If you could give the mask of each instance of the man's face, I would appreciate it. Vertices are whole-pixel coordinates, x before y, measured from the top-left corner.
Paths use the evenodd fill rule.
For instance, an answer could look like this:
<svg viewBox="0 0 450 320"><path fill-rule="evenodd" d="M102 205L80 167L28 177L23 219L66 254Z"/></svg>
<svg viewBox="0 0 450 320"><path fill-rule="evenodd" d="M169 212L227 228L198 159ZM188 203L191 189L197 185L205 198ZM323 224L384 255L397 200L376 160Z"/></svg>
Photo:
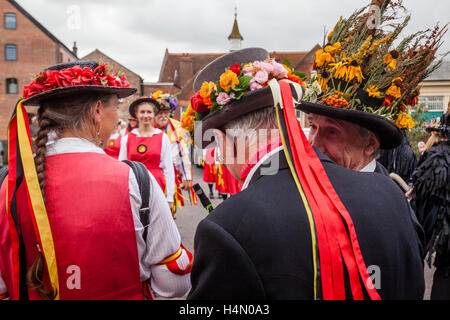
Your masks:
<svg viewBox="0 0 450 320"><path fill-rule="evenodd" d="M309 140L311 145L315 146L332 160L341 166L354 170L360 170L366 166L373 158L375 151L379 148L379 144L374 134L370 133L366 138L362 136L361 128L357 125L347 121L335 119L320 115L310 114L308 118L311 127L309 135Z"/></svg>
<svg viewBox="0 0 450 320"><path fill-rule="evenodd" d="M163 127L167 126L169 120L170 114L170 110L161 110L155 117L155 121L159 126Z"/></svg>

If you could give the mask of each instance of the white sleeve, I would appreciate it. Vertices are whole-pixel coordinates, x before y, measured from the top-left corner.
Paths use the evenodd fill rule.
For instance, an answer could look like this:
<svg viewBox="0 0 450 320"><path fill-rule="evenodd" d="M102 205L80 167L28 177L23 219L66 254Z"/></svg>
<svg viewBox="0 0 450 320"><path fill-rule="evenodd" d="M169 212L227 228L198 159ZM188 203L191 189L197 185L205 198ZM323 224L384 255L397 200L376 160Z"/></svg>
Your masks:
<svg viewBox="0 0 450 320"><path fill-rule="evenodd" d="M128 160L127 157L127 147L128 135L123 135L121 139L120 149L118 159L120 161L124 160Z"/></svg>
<svg viewBox="0 0 450 320"><path fill-rule="evenodd" d="M2 296L9 293L8 292L8 291L5 283L1 275L1 272L0 275L0 296ZM0 300L9 300L9 294L8 297L6 297L0 298Z"/></svg>
<svg viewBox="0 0 450 320"><path fill-rule="evenodd" d="M189 163L182 150L181 151L181 147L177 141L176 141L171 144L171 150L172 154L173 162L176 168L182 175L182 180L192 180Z"/></svg>
<svg viewBox="0 0 450 320"><path fill-rule="evenodd" d="M173 254L181 247L181 238L173 219L167 202L159 185L151 173L149 172L150 179L149 220L148 232L146 242L144 241L143 236L144 228L139 217L139 209L142 203L136 178L132 170L130 169L129 181L130 201L135 228L139 259L140 277L141 281L149 281L153 290L159 295L165 297L180 297L184 295L189 291L191 286L190 279L190 274L182 275L178 275L170 272L166 265L157 265L160 261ZM182 254L176 261L181 268L185 268L189 263L189 259L184 249Z"/></svg>
<svg viewBox="0 0 450 320"><path fill-rule="evenodd" d="M168 138L167 134L163 133L161 153L161 157L160 166L162 169L166 182L166 192L167 196L166 197L168 202L173 202L175 191L175 177L170 146L170 142Z"/></svg>

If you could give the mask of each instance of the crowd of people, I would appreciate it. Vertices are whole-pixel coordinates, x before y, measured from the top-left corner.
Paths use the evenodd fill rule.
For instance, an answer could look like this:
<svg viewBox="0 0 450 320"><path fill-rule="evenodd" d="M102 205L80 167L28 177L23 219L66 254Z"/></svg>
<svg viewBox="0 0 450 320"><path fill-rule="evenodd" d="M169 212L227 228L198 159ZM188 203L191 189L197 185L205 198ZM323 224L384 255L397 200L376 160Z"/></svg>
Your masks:
<svg viewBox="0 0 450 320"><path fill-rule="evenodd" d="M189 300L260 299L360 300L423 299L425 289L424 264L435 265L431 299L450 299L450 201L449 188L450 145L448 139L450 128L449 112L426 129L431 134L418 161L405 135L414 125L409 112L417 103L419 85L431 70L446 27L415 34L394 45L409 18L394 20L402 9L396 1L380 1L381 24L389 22L391 31L368 27L369 14L362 9L345 19L341 17L317 53L311 75L298 72L287 62L275 61L264 48L248 48L225 54L201 69L193 83L195 93L180 122L170 116L177 107L176 97L158 91L130 103L128 124L118 116L119 99L136 93L122 74L114 73L108 65L92 61L77 61L48 67L25 88L23 98L17 104L8 129L8 170L0 191L0 299L155 299L155 295L169 298L186 296ZM184 247L175 221L177 208L197 202L189 155L191 137L203 153L203 181L208 184L210 198L218 197L225 200L197 225L193 253ZM36 131L32 137L25 108L28 104L38 106ZM296 109L305 113L311 130L306 138L296 116Z"/></svg>

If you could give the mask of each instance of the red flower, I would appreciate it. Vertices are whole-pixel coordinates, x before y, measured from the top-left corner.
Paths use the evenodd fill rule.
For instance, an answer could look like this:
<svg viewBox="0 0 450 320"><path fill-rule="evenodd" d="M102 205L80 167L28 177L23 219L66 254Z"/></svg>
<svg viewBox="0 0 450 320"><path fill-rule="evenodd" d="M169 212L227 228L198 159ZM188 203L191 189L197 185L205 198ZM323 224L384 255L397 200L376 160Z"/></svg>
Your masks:
<svg viewBox="0 0 450 320"><path fill-rule="evenodd" d="M385 96L385 97L384 101L382 105L384 106L391 107L391 103L392 97L390 96Z"/></svg>
<svg viewBox="0 0 450 320"><path fill-rule="evenodd" d="M238 76L239 76L241 72L241 68L239 64L237 63L234 64L236 65L230 66L229 70L230 70L236 74Z"/></svg>
<svg viewBox="0 0 450 320"><path fill-rule="evenodd" d="M209 111L209 107L205 104L203 99L200 95L200 92L197 92L191 99L191 105L193 109L197 112L204 112Z"/></svg>

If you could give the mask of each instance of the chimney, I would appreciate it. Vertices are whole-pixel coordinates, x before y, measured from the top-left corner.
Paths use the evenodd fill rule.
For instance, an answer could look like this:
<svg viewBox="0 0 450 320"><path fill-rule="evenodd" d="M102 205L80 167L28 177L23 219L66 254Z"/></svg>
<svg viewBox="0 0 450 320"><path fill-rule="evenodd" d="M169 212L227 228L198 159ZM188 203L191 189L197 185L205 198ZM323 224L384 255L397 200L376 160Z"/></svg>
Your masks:
<svg viewBox="0 0 450 320"><path fill-rule="evenodd" d="M78 49L76 45L76 43L75 41L72 49L72 50L75 55L76 57L77 55L77 51Z"/></svg>

